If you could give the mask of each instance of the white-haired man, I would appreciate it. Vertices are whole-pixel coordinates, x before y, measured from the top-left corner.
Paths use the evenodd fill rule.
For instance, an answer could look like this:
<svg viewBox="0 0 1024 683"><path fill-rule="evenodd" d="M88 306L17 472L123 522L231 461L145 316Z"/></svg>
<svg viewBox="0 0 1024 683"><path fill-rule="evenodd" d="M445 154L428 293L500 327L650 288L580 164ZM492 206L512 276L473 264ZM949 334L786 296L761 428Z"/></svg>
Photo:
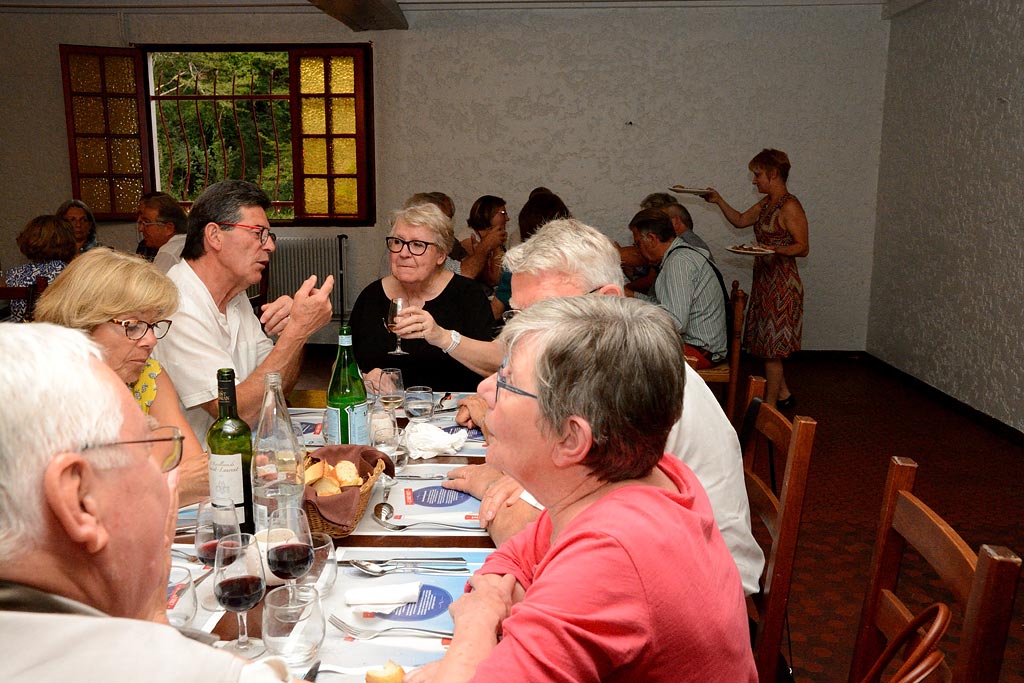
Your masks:
<svg viewBox="0 0 1024 683"><path fill-rule="evenodd" d="M700 376L687 365L682 414L668 437L666 451L678 457L692 469L708 494L718 527L738 567L746 594L756 593L764 561L763 552L752 535L749 508L743 477L741 452L737 436L717 400ZM542 226L529 240L507 251L502 265L512 273L512 309L522 309L547 298L585 294L623 295L623 277L616 248L610 239L595 229L573 219L559 219ZM518 498L519 488L510 478L502 477L490 466L469 466L453 470L444 486L461 490L482 499L480 517L498 546L539 515L538 509ZM502 343L463 339L452 356L482 374L496 372L505 354ZM486 406L477 395L465 400L457 418L460 423L484 427ZM424 319L427 341L438 346L448 343L449 331L437 327L428 316Z"/></svg>
<svg viewBox="0 0 1024 683"><path fill-rule="evenodd" d="M0 661L0 680L102 682L140 680L171 683L183 681L288 681L281 659L253 664L183 637L170 626L155 622L162 617L177 494L175 469L181 457L181 437L173 427L153 428L139 409L127 387L101 359L99 349L80 332L49 324L0 324L0 357L17 360L0 364L0 521L0 633L5 649Z"/></svg>

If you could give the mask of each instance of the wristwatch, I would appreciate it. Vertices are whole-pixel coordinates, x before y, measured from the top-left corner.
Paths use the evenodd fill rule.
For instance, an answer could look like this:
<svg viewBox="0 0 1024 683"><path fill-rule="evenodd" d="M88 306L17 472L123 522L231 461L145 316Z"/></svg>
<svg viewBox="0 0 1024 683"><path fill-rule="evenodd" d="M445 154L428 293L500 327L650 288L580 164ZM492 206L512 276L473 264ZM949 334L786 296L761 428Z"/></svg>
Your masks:
<svg viewBox="0 0 1024 683"><path fill-rule="evenodd" d="M456 349L462 340L461 334L458 331L452 330L450 331L451 343L444 351L445 354L449 354Z"/></svg>

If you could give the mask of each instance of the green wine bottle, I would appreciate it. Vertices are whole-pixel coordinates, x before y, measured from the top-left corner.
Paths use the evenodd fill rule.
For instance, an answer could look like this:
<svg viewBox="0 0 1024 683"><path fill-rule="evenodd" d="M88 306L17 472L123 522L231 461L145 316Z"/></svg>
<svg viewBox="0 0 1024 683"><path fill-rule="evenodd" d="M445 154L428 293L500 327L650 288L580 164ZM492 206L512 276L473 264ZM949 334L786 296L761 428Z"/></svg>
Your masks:
<svg viewBox="0 0 1024 683"><path fill-rule="evenodd" d="M346 444L368 444L367 401L365 388L353 353L351 330L349 324L342 324L339 335L339 348L327 394L327 407L324 420L326 441L329 445Z"/></svg>
<svg viewBox="0 0 1024 683"><path fill-rule="evenodd" d="M211 426L206 435L209 457L209 479L212 498L226 498L233 501L242 533L253 533L254 527L251 480L249 476L252 458L252 440L250 426L238 417L237 408L234 370L229 367L217 371L218 387L218 404L219 418Z"/></svg>

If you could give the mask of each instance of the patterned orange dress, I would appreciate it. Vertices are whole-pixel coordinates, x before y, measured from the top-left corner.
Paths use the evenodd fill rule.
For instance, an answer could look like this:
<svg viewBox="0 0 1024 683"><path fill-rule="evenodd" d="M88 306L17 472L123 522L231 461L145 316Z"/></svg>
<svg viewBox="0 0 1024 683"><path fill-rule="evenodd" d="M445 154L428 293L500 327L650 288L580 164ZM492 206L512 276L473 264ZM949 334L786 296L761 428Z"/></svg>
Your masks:
<svg viewBox="0 0 1024 683"><path fill-rule="evenodd" d="M778 254L755 257L750 301L746 316L746 345L753 356L766 359L785 358L801 348L803 302L803 287L798 270L795 257ZM799 202L796 197L788 193L772 204L767 198L762 205L754 230L757 243L774 248L793 244L793 237L777 222L782 206L788 201Z"/></svg>

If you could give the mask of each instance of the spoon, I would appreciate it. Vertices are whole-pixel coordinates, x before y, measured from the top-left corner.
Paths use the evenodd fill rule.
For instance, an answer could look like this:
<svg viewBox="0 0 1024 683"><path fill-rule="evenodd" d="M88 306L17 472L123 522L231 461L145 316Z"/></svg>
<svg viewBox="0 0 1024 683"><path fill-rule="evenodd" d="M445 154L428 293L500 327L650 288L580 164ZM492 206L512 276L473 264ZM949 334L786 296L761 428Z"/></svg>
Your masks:
<svg viewBox="0 0 1024 683"><path fill-rule="evenodd" d="M390 504L386 502L381 502L374 507L373 514L375 520L388 520L394 516L394 507Z"/></svg>
<svg viewBox="0 0 1024 683"><path fill-rule="evenodd" d="M450 529L463 530L480 530L480 527L476 525L470 526L444 523L433 521L422 521L403 524L395 523L387 520L393 515L394 511L392 507L388 504L381 503L375 506L373 520L384 528L394 531L403 531L412 527L426 525ZM386 513L386 517L380 513Z"/></svg>
<svg viewBox="0 0 1024 683"><path fill-rule="evenodd" d="M431 574L443 574L452 573L465 574L469 573L467 567L438 567L406 566L400 565L379 563L363 560L352 560L351 565L360 571L372 576L382 576L394 572L413 572Z"/></svg>

